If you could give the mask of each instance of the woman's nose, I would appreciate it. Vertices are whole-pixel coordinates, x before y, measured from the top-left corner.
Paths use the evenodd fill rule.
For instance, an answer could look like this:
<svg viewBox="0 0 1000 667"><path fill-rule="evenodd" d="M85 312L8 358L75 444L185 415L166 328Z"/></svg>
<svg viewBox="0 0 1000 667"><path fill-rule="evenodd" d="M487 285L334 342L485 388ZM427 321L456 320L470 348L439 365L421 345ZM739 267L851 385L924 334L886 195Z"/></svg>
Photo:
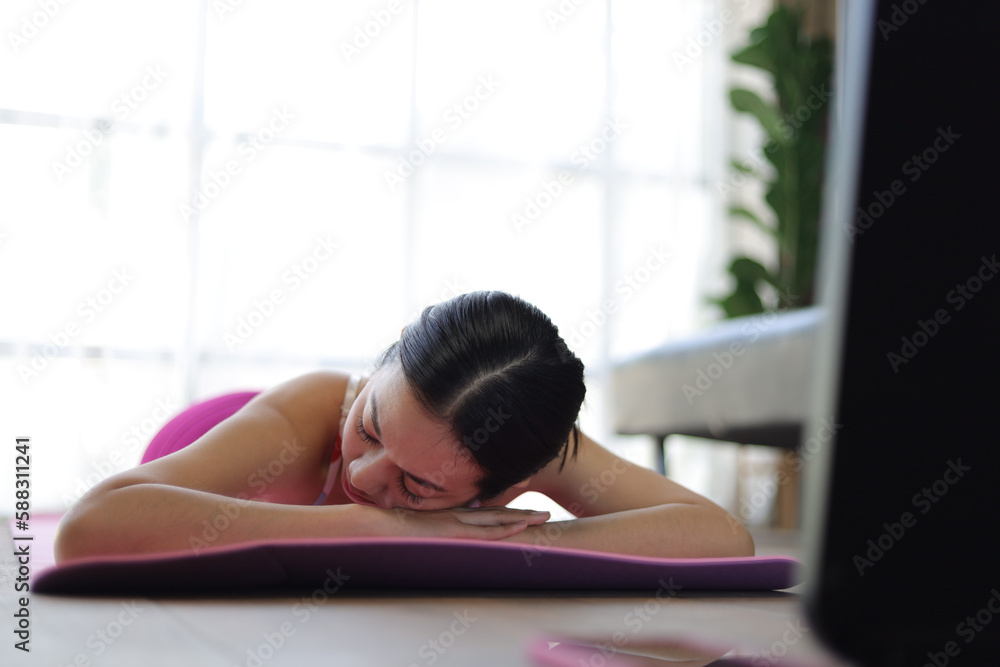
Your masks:
<svg viewBox="0 0 1000 667"><path fill-rule="evenodd" d="M388 462L382 452L375 452L369 451L363 456L350 463L350 482L357 490L363 493L365 497L381 507L385 507L384 500L389 488L387 483L388 475L387 467Z"/></svg>

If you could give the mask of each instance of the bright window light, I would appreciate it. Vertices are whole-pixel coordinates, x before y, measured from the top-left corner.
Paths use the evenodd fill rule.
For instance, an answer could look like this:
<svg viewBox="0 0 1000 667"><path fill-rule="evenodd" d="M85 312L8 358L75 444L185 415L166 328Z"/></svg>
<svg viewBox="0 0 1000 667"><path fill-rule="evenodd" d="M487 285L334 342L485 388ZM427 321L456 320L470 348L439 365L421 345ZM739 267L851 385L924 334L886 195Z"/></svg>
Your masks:
<svg viewBox="0 0 1000 667"><path fill-rule="evenodd" d="M5 3L7 38L0 52L0 389L5 442L25 433L37 443L35 509L60 510L101 477L135 464L164 411L225 391L263 387L320 366L362 371L426 305L478 288L516 292L547 312L586 364L593 393L581 418L585 430L641 462L644 454L607 430L605 383L611 361L693 331L708 315L703 286L720 264L721 209L714 183L725 159L718 147L723 105L723 39L712 40L692 62L680 68L675 56L721 9L721 0L468 3L455 0L351 3L181 0L153 5L111 0L61 4L51 16L32 0ZM11 479L11 456L0 460L0 476ZM0 513L13 509L10 495L0 497Z"/></svg>

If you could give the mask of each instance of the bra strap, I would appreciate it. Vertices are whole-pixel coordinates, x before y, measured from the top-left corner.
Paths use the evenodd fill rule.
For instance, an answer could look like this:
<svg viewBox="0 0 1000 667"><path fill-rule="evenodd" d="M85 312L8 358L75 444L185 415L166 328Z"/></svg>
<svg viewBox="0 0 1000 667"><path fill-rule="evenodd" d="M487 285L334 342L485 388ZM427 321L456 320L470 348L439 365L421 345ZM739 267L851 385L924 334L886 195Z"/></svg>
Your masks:
<svg viewBox="0 0 1000 667"><path fill-rule="evenodd" d="M335 446L325 485L319 497L313 504L320 505L326 500L333 487L342 462L341 447L344 429L350 409L356 399L361 378L358 374L351 374L348 382L340 412L340 418Z"/></svg>

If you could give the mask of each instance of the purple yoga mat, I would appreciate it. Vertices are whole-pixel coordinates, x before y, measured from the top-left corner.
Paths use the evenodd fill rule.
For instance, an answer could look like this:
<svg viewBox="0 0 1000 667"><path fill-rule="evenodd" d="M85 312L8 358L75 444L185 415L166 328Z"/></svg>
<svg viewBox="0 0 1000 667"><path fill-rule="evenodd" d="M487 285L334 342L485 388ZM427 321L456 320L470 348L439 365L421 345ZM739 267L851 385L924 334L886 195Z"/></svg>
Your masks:
<svg viewBox="0 0 1000 667"><path fill-rule="evenodd" d="M32 590L44 594L114 594L203 593L256 590L279 587L313 590L413 589L640 590L654 592L668 585L684 590L778 590L797 585L801 578L798 560L786 557L668 559L627 556L580 550L461 539L403 538L389 537L262 541L201 550L139 556L83 559L32 573ZM35 547L43 563L54 531L37 525ZM45 517L50 524L59 517Z"/></svg>

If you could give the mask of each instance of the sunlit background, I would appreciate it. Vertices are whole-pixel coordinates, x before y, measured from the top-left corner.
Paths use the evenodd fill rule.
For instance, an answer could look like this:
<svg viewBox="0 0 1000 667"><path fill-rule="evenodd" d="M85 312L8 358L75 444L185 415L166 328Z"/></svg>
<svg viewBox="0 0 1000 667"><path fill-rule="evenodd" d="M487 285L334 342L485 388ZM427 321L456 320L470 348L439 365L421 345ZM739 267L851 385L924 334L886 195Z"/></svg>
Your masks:
<svg viewBox="0 0 1000 667"><path fill-rule="evenodd" d="M615 436L609 429L607 377L614 361L700 330L721 316L705 299L725 286L724 264L735 242L719 187L731 177L727 164L747 141L727 104L728 54L771 7L758 0L397 1L357 2L198 0L146 3L103 0L67 4L8 0L0 18L0 342L1 480L13 480L14 437L32 437L32 509L61 511L100 479L137 463L146 444L165 419L192 401L231 390L266 387L317 367L363 371L424 306L473 289L500 289L520 295L549 314L587 366L588 398L580 420L585 431L635 462L652 463L649 438ZM670 445L670 474L731 508L736 470L732 448L677 440ZM14 510L13 492L0 494L0 513Z"/></svg>

